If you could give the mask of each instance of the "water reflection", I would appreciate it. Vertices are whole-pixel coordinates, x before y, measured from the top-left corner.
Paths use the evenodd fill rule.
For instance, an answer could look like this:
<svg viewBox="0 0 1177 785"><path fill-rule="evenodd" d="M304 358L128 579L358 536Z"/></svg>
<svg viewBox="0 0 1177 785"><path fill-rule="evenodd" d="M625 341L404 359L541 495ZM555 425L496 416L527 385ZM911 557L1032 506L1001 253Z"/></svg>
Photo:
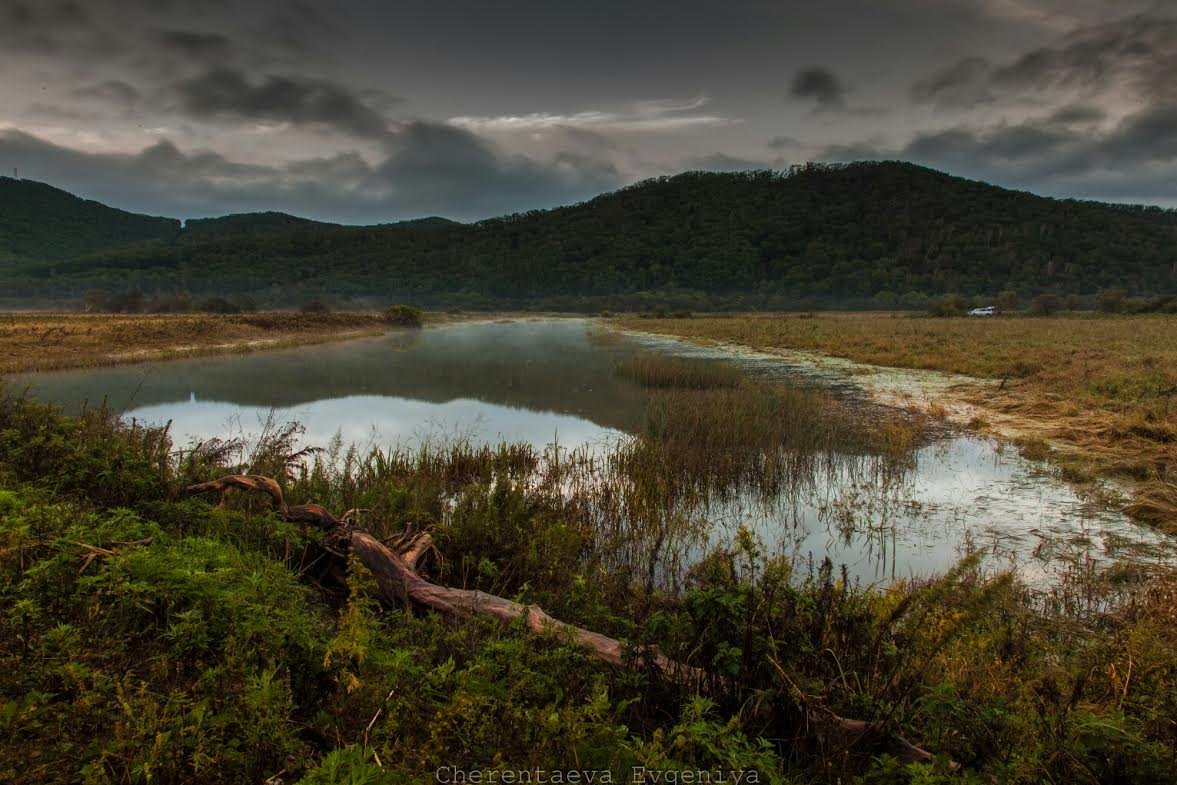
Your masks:
<svg viewBox="0 0 1177 785"><path fill-rule="evenodd" d="M479 442L524 441L541 448L556 441L564 448L601 448L641 424L644 391L612 373L619 357L652 347L661 351L708 356L718 353L675 342L644 339L593 341L582 320L466 324L393 334L383 338L288 351L24 377L34 395L62 404L69 412L104 399L127 417L154 423L170 422L177 444L213 437L257 434L267 421L298 421L306 427L305 442L323 446L338 433L346 444L386 446L457 437ZM942 571L970 547L986 548L994 563L1015 565L1026 577L1048 579L1073 561L1114 552L1138 559L1171 558L1175 542L1110 511L1092 508L1038 467L989 440L954 433L918 451L907 473L873 471L862 461L841 461L768 504L745 497L714 502L703 511L709 535L692 550L721 542L743 524L755 531L771 552L787 555L803 566L828 557L866 583ZM841 395L856 395L852 380L820 379L780 361L764 357L742 360L753 374L834 388Z"/></svg>

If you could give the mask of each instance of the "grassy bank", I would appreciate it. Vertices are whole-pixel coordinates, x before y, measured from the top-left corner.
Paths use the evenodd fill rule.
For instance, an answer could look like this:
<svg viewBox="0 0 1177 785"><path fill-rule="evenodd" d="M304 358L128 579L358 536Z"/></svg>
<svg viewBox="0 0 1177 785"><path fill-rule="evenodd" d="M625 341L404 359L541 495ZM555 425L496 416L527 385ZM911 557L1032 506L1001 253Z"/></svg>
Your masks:
<svg viewBox="0 0 1177 785"><path fill-rule="evenodd" d="M752 534L742 529L707 547L708 510L690 490L702 475L715 483L802 482L827 468L833 446L880 470L904 457L904 446L847 417L823 396L790 390L759 406L772 391L677 364L640 366L652 389L646 429L612 456L541 453L526 445L444 445L419 451L298 453L293 429L272 430L257 445L217 442L177 450L162 430L127 427L100 410L72 420L29 400L0 399L0 780L12 783L392 783L433 781L439 767L490 773L570 771L609 771L614 782L631 781L634 767L708 781L802 783L1162 783L1177 765L1177 576L1161 575L1129 592L1106 577L1079 569L1044 595L1031 593L1010 575L987 575L969 558L945 576L870 590L848 581L835 564L799 566L768 556ZM289 501L361 510L361 524L382 538L410 527L431 531L441 555L429 569L434 581L540 604L553 616L639 645L652 644L711 675L701 684L673 685L643 666L611 668L562 640L535 636L522 625L378 607L362 593L368 577L353 563L345 585L331 570L321 534L281 521L255 498L234 497L225 509L180 494L186 484L246 470L279 478ZM904 765L870 741L830 734L815 720L830 713L878 721L937 753L935 762ZM733 410L745 411L736 440L724 428ZM762 460L777 451L808 458L787 463Z"/></svg>
<svg viewBox="0 0 1177 785"><path fill-rule="evenodd" d="M302 313L298 312L266 312L228 315L192 314L124 315L20 312L0 314L0 376L13 373L92 367L179 357L253 351L377 334L388 327L377 312Z"/></svg>
<svg viewBox="0 0 1177 785"><path fill-rule="evenodd" d="M981 409L974 425L993 427L1018 438L1037 454L1046 454L1047 443L1062 449L1056 456L1072 480L1109 475L1137 483L1137 495L1129 511L1141 519L1175 531L1177 525L1177 319L1170 316L944 319L895 314L759 314L738 316L655 319L628 317L609 320L620 328L743 345L762 351L793 350L811 351L875 365L938 371L1003 381L999 384L965 385L943 394Z"/></svg>

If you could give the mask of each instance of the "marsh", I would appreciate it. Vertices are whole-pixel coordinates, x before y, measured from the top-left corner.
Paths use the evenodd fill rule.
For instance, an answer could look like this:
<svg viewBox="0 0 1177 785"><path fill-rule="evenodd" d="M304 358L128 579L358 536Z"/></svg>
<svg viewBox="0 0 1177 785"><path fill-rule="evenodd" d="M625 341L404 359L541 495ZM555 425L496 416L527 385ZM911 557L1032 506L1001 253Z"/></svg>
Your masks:
<svg viewBox="0 0 1177 785"><path fill-rule="evenodd" d="M1086 562L1128 557L1143 563L1166 561L1177 551L1175 542L1081 496L1042 463L1028 460L1003 443L953 428L913 426L914 436L880 441L887 428L906 434L902 413L871 403L850 376L822 375L773 357L706 351L677 340L611 332L580 318L475 322L418 330L393 330L381 338L257 354L24 376L12 383L73 413L105 402L128 422L170 426L177 447L233 436L248 442L288 422L300 423L302 446L355 445L362 451L435 449L458 443L474 445L525 444L547 460L563 460L604 476L608 462L634 458L637 441L656 440L694 483L714 470L717 482L693 494L680 493L666 506L684 522L674 558L659 571L682 569L744 527L752 530L772 555L784 555L804 569L829 559L866 584L942 573L970 550L983 549L994 568L1014 567L1025 579L1041 582ZM783 456L774 465L764 459L769 453Z"/></svg>

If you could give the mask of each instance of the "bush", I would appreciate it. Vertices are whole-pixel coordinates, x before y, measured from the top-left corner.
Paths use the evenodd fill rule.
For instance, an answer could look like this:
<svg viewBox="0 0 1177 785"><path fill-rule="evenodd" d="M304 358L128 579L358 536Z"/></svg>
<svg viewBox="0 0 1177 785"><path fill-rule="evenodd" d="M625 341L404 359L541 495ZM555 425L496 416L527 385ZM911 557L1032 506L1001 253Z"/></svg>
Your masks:
<svg viewBox="0 0 1177 785"><path fill-rule="evenodd" d="M400 304L395 304L388 307L384 313L384 320L391 325L402 327L419 328L423 326L423 312L419 309L408 305Z"/></svg>
<svg viewBox="0 0 1177 785"><path fill-rule="evenodd" d="M1125 309L1127 297L1124 289L1103 289L1098 292L1097 297L1098 305L1100 310L1107 313L1119 313Z"/></svg>
<svg viewBox="0 0 1177 785"><path fill-rule="evenodd" d="M160 297L150 303L146 309L148 313L156 314L161 313L185 313L192 310L192 303L190 295L186 293L181 293L173 295Z"/></svg>
<svg viewBox="0 0 1177 785"><path fill-rule="evenodd" d="M1061 310L1063 304L1062 300L1058 295L1049 293L1044 293L1037 296L1034 300L1031 306L1031 311L1034 315L1045 316L1051 315Z"/></svg>
<svg viewBox="0 0 1177 785"><path fill-rule="evenodd" d="M210 297L203 300L196 306L196 310L202 312L220 314L232 314L241 312L241 308L223 297Z"/></svg>
<svg viewBox="0 0 1177 785"><path fill-rule="evenodd" d="M931 316L944 317L961 316L970 308L970 301L955 292L929 301L928 306L928 311Z"/></svg>
<svg viewBox="0 0 1177 785"><path fill-rule="evenodd" d="M256 312L258 308L256 300L248 294L236 296L232 301L239 312L250 313Z"/></svg>
<svg viewBox="0 0 1177 785"><path fill-rule="evenodd" d="M318 299L316 299L304 303L299 310L304 313L328 313L330 310L328 306Z"/></svg>
<svg viewBox="0 0 1177 785"><path fill-rule="evenodd" d="M132 290L126 292L113 295L106 299L104 306L102 310L113 313L140 313L143 309L143 296L141 292L137 290Z"/></svg>

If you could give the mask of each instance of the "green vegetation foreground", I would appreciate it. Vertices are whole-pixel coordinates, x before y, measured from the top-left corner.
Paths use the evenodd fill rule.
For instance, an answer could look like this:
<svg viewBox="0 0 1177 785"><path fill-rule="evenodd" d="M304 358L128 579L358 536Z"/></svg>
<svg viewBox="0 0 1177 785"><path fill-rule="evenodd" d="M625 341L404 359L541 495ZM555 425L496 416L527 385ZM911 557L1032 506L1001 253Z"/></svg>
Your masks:
<svg viewBox="0 0 1177 785"><path fill-rule="evenodd" d="M20 397L0 401L0 779L9 783L389 783L433 781L438 769L502 773L610 770L614 782L631 781L633 767L768 782L1162 783L1171 781L1177 746L1177 575L1160 575L1123 593L1083 570L1045 596L1034 596L1009 575L984 576L973 557L938 580L902 582L880 591L852 585L831 564L796 566L768 557L748 531L688 563L676 558L700 521L692 494L695 481L776 483L819 469L836 441L884 467L904 461L906 446L857 423L822 396L763 387L645 363L639 372L653 383L650 430L619 449L618 459L540 455L527 446L310 454L295 448L296 429L274 431L252 448L218 441L175 452L164 431L124 425L100 410L72 419ZM181 494L185 485L240 470L280 477L289 503L318 502L335 511L362 507L364 526L382 538L411 527L431 532L439 550L433 580L541 605L553 616L642 646L650 644L713 675L701 685L675 685L643 666L612 669L565 641L532 634L524 626L380 607L363 592L368 578L354 561L345 586L334 579L321 535L278 518L259 499L236 497L226 509ZM828 735L808 719L827 711L882 722L938 754L934 762L903 765L867 740ZM721 426L735 407L747 412L739 427L753 435L783 411L794 414L755 445L788 457L764 475Z"/></svg>

